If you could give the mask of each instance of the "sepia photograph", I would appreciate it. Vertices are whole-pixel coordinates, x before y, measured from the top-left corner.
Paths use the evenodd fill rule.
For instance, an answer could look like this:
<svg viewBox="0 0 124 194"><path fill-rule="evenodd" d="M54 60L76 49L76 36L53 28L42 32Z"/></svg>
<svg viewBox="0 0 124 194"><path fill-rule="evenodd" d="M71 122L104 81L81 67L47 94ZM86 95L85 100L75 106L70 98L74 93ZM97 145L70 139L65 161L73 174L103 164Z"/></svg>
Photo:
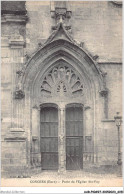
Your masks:
<svg viewBox="0 0 124 194"><path fill-rule="evenodd" d="M123 187L123 177L122 173L123 159L122 155L123 147L122 98L122 10L122 1L53 1L6 1L1 1L1 186L4 187Z"/></svg>

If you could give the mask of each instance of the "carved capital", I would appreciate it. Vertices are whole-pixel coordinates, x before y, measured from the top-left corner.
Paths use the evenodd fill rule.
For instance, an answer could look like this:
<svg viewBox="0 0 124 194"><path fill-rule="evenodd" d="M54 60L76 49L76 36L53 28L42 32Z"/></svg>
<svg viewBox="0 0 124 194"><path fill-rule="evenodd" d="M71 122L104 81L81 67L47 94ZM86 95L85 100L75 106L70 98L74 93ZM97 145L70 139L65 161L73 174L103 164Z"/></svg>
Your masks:
<svg viewBox="0 0 124 194"><path fill-rule="evenodd" d="M25 95L23 91L20 89L18 90L16 90L15 93L15 99L23 99Z"/></svg>
<svg viewBox="0 0 124 194"><path fill-rule="evenodd" d="M85 110L91 109L91 107L89 106L85 106L84 109Z"/></svg>
<svg viewBox="0 0 124 194"><path fill-rule="evenodd" d="M28 20L28 19L27 15L23 15L11 14L2 14L1 20L3 20L0 22L4 23L8 23L12 22L16 23L25 24Z"/></svg>
<svg viewBox="0 0 124 194"><path fill-rule="evenodd" d="M39 140L38 139L38 136L32 136L32 140L35 141Z"/></svg>

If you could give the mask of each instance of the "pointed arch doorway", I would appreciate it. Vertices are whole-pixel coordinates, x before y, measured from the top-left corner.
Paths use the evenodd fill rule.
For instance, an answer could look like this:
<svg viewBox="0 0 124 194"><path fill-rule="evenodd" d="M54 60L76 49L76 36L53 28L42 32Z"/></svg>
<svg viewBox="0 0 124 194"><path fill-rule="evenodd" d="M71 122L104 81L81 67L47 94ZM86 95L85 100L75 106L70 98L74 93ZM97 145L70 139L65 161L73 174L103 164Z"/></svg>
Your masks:
<svg viewBox="0 0 124 194"><path fill-rule="evenodd" d="M83 168L83 110L82 105L76 102L82 102L82 98L84 99L83 95L85 90L84 85L79 74L70 66L65 62L61 60L51 69L46 73L40 82L41 86L40 94L46 103L45 105L41 106L40 119L40 129L41 159L41 165L43 170L57 170L61 171L66 170L78 170Z"/></svg>
<svg viewBox="0 0 124 194"><path fill-rule="evenodd" d="M62 59L57 61L45 71L44 75L37 77L37 80L33 87L34 87L34 103L38 102L38 108L40 105L40 139L39 137L40 144L40 148L41 166L42 170L56 170L60 171L71 170L82 170L84 165L84 154L88 159L86 151L85 149L86 145L86 137L90 134L90 138L92 135L92 122L93 118L90 117L91 109L88 105L91 100L91 90L85 76L84 76L73 66ZM91 126L88 126L86 119L83 119L87 117L91 118L90 122ZM93 144L92 137L89 144ZM92 103L89 105L92 106Z"/></svg>

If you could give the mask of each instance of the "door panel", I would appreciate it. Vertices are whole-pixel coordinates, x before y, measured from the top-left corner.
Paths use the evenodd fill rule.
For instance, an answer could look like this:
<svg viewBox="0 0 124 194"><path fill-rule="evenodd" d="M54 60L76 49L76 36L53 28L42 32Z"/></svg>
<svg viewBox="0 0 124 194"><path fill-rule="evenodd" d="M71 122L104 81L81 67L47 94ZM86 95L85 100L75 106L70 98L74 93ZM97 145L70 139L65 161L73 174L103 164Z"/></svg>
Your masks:
<svg viewBox="0 0 124 194"><path fill-rule="evenodd" d="M81 107L70 107L66 109L66 169L69 170L78 170L83 168L83 112Z"/></svg>
<svg viewBox="0 0 124 194"><path fill-rule="evenodd" d="M42 169L47 170L57 170L58 168L58 112L56 108L52 107L41 108L41 155Z"/></svg>

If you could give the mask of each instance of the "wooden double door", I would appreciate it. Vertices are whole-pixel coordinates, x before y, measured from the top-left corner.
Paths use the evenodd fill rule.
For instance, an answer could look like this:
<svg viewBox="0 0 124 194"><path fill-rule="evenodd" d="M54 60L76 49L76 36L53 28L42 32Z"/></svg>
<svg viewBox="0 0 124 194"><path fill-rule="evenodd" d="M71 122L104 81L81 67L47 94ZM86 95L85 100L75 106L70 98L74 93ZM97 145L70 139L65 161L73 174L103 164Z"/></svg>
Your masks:
<svg viewBox="0 0 124 194"><path fill-rule="evenodd" d="M83 168L83 112L81 107L67 107L65 113L65 118L60 118L60 120L63 119L65 120L65 125L66 143L65 148L66 146L65 152L63 152L66 156L66 169L69 170L79 170ZM41 109L41 131L40 135L41 143L41 157L42 169L45 170L57 170L59 169L59 165L58 161L59 161L58 141L59 131L58 127L61 125L59 125L58 116L58 112L57 108L53 107L46 107Z"/></svg>

